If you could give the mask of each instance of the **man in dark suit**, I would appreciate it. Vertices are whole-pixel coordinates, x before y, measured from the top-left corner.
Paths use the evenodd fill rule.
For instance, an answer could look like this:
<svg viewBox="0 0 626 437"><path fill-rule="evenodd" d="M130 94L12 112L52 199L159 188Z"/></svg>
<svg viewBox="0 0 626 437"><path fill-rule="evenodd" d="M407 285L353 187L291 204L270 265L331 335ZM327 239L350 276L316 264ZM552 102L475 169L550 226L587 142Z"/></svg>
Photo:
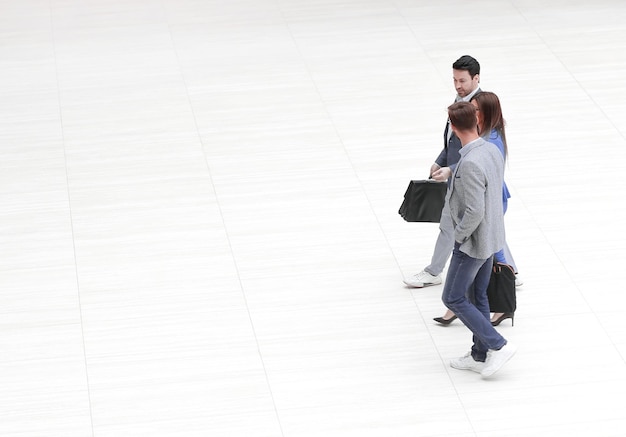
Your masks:
<svg viewBox="0 0 626 437"><path fill-rule="evenodd" d="M452 251L454 241L453 236L453 228L449 213L445 204L440 221L440 230L430 264L420 272L409 278L404 279L405 284L410 287L421 288L442 283L441 274ZM454 102L464 101L468 103L475 94L480 92L479 84L480 80L480 65L477 60L469 55L461 57L452 64L453 80L457 95ZM453 132L448 121L444 133L444 147L430 169L431 177L437 180L444 181L449 179L457 162L460 158L461 143L459 139ZM444 316L443 321L450 320ZM454 316L450 312L447 316Z"/></svg>

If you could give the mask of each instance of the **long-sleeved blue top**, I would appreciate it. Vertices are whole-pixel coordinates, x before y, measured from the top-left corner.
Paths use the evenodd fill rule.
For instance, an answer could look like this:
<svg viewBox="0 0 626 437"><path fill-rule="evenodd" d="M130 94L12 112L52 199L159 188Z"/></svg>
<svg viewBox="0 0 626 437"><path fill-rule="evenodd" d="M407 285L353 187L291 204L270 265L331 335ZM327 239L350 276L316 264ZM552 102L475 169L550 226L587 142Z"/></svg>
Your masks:
<svg viewBox="0 0 626 437"><path fill-rule="evenodd" d="M493 129L490 133L489 137L484 139L489 142L497 146L506 162L505 151L503 142L501 136L497 130ZM506 207L508 200L511 196L507 186L503 180L502 195L503 205L505 205L505 210L506 212Z"/></svg>

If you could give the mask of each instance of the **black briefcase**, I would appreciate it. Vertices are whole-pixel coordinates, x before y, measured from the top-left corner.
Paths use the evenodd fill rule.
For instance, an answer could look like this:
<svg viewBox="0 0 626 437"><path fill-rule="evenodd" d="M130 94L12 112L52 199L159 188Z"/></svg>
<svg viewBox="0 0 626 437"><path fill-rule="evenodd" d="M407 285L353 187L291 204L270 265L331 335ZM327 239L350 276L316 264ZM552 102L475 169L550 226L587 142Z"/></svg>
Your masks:
<svg viewBox="0 0 626 437"><path fill-rule="evenodd" d="M406 222L440 222L442 209L444 204L447 188L447 183L430 179L428 180L411 180L404 196L404 200L398 212Z"/></svg>

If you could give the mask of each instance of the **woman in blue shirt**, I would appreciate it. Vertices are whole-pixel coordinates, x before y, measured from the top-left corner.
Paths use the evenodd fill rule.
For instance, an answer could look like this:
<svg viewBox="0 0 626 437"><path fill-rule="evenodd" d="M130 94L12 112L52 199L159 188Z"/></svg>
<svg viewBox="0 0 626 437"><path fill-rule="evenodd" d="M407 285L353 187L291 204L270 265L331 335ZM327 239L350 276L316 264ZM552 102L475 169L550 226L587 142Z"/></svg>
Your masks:
<svg viewBox="0 0 626 437"><path fill-rule="evenodd" d="M502 113L500 102L496 94L484 91L473 96L470 101L476 108L476 110L479 133L488 142L496 145L502 154L506 162L508 152L505 131L505 124ZM511 265L517 275L517 269L514 260L505 241L505 247L493 255L495 262ZM504 320L509 318L513 319L513 314L505 313L494 313L491 320L493 325L497 326ZM508 205L508 200L511 196L506 183L503 182L502 193L502 199L504 212L506 213ZM453 321L457 317L449 310L444 316L433 319L443 324L448 324ZM516 280L516 285L521 285L518 280Z"/></svg>
<svg viewBox="0 0 626 437"><path fill-rule="evenodd" d="M505 123L502 114L500 103L497 95L491 92L484 92L479 95L474 96L471 101L476 108L479 133L484 139L491 143L496 145L502 154L506 163L508 152L505 131ZM510 252L505 256L504 248L494 255L496 262L505 263L511 265L516 269ZM508 200L511 196L507 186L503 181L502 194L504 212L506 213L508 205Z"/></svg>
<svg viewBox="0 0 626 437"><path fill-rule="evenodd" d="M479 131L479 134L489 142L495 144L502 154L506 162L508 152L505 131L505 123L503 117L499 99L496 94L489 92L484 92L479 95L474 96L471 101L476 108ZM505 247L493 255L495 262L511 265L517 274L517 268L507 245L505 241ZM511 196L507 186L505 182L503 182L502 193L503 207L505 214L508 206L508 200ZM509 318L513 319L513 314L495 313L492 318L492 324L497 325L503 320Z"/></svg>

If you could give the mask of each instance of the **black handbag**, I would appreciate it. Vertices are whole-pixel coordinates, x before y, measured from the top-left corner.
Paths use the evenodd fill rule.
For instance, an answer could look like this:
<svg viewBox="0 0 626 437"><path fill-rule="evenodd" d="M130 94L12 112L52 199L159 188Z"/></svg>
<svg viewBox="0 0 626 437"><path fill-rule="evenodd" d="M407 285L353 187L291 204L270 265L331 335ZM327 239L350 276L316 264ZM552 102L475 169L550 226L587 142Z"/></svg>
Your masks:
<svg viewBox="0 0 626 437"><path fill-rule="evenodd" d="M516 309L515 273L513 267L507 264L494 263L489 284L487 290L488 299L491 312L498 313L514 313Z"/></svg>
<svg viewBox="0 0 626 437"><path fill-rule="evenodd" d="M444 204L447 188L447 183L430 179L428 180L411 180L404 196L404 200L398 212L405 221L410 222L440 222L441 214Z"/></svg>

